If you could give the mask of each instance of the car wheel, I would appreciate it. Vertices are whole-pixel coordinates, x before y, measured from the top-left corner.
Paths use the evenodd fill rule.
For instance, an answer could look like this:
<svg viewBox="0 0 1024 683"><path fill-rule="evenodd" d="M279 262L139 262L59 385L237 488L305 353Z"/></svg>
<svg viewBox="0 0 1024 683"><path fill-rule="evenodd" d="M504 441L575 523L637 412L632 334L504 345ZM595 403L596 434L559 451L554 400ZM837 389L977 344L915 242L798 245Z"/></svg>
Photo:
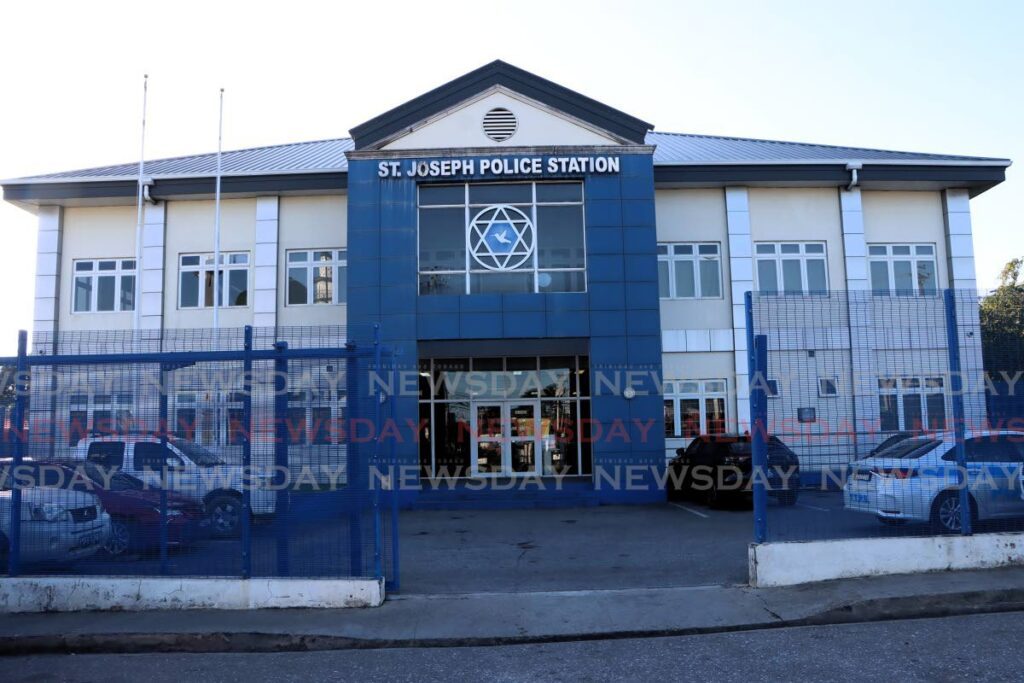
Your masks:
<svg viewBox="0 0 1024 683"><path fill-rule="evenodd" d="M209 517L211 533L215 536L223 538L237 535L240 530L242 505L238 497L226 494L222 494L213 497L206 503L206 510Z"/></svg>
<svg viewBox="0 0 1024 683"><path fill-rule="evenodd" d="M133 529L130 523L121 518L111 518L110 533L103 547L107 554L113 557L119 557L127 553L132 546L134 539Z"/></svg>
<svg viewBox="0 0 1024 683"><path fill-rule="evenodd" d="M931 525L935 532L945 534L961 532L961 508L959 491L945 491L939 495L933 503L931 513ZM972 522L976 520L977 514L973 499L970 499L971 515Z"/></svg>
<svg viewBox="0 0 1024 683"><path fill-rule="evenodd" d="M709 508L718 508L722 503L722 496L716 483L714 481L706 493L706 503Z"/></svg>
<svg viewBox="0 0 1024 683"><path fill-rule="evenodd" d="M781 506L793 506L797 503L798 497L798 491L794 490L785 490L787 491L782 491L777 494L777 499Z"/></svg>

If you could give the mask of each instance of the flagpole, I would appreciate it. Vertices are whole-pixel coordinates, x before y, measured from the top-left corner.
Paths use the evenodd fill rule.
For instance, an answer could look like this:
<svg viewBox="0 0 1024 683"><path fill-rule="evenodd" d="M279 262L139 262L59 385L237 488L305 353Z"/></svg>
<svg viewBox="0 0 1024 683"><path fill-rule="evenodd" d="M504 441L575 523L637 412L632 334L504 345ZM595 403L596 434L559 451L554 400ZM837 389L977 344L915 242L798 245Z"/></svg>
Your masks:
<svg viewBox="0 0 1024 683"><path fill-rule="evenodd" d="M144 74L141 136L138 175L137 200L137 222L135 239L136 243L135 254L135 286L133 296L133 328L136 333L139 331L141 322L141 311L140 300L143 247L142 249L144 220L144 175L145 169L144 160L148 89L148 74Z"/></svg>
<svg viewBox="0 0 1024 683"><path fill-rule="evenodd" d="M220 261L221 199L222 148L223 108L224 89L220 88L220 92L217 153L216 158L215 195L214 257L214 268L213 283L214 291L213 314L213 327L216 332L219 328L219 312L221 295L223 271Z"/></svg>

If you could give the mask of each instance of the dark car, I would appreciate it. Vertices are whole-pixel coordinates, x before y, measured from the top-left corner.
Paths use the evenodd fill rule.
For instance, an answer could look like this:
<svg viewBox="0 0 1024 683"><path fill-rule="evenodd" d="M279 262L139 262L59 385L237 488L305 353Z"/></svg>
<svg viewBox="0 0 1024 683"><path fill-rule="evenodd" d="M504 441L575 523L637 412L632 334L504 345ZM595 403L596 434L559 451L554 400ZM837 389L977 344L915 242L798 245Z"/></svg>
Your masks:
<svg viewBox="0 0 1024 683"><path fill-rule="evenodd" d="M138 552L158 547L160 542L160 518L161 493L158 488L148 487L140 480L116 469L110 469L94 463L70 464L36 462L39 485L89 492L97 496L111 519L111 533L103 549L111 556L120 556L130 552ZM182 546L187 544L203 531L208 522L200 505L179 494L167 491L167 536L169 546Z"/></svg>
<svg viewBox="0 0 1024 683"><path fill-rule="evenodd" d="M702 435L695 438L688 446L678 449L676 457L670 461L666 487L670 498L698 497L712 507L731 499L748 499L752 494L752 459L750 435ZM797 501L800 482L799 462L797 455L777 437L771 436L767 439L768 465L765 475L768 492L784 505L794 505Z"/></svg>

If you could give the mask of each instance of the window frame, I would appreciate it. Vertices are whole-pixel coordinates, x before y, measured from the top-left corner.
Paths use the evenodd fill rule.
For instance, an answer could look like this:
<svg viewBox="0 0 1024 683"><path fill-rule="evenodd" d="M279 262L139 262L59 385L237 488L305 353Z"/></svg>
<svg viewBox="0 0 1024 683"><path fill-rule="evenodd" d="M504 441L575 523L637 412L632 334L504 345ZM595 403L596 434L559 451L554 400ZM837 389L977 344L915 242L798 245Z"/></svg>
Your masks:
<svg viewBox="0 0 1024 683"><path fill-rule="evenodd" d="M251 307L253 298L252 275L252 259L250 251L224 251L220 253L221 264L216 268L213 262L214 252L179 252L177 283L177 302L178 310L212 310L214 306L205 304L204 285L206 273L223 272L220 289L221 302L218 308L242 309ZM230 288L229 284L230 273L235 271L244 271L246 275L246 303L242 305L235 305L226 302ZM198 272L199 285L197 291L197 305L184 305L183 300L182 274ZM182 263L185 258L198 257L199 263L195 265ZM230 263L231 257L245 256L245 263Z"/></svg>
<svg viewBox="0 0 1024 683"><path fill-rule="evenodd" d="M674 427L672 435L666 432L666 438L692 439L697 437L685 435L682 428L682 412L681 405L683 401L697 400L699 411L699 432L697 436L710 434L707 409L708 401L721 399L723 407L723 420L722 431L713 434L724 434L728 432L730 413L729 386L726 378L709 378L707 379L672 379L664 381L663 398L664 404L672 403ZM682 386L697 384L697 391L683 391ZM712 387L721 382L722 390L717 390Z"/></svg>
<svg viewBox="0 0 1024 683"><path fill-rule="evenodd" d="M422 282L425 276L464 276L465 287L460 291L447 294L456 296L478 294L473 289L473 276L498 273L505 274L530 273L533 277L533 287L531 293L585 293L589 292L585 183L580 179L566 178L546 181L516 180L492 182L477 182L421 184L417 188L417 223L416 240L417 268L417 296L447 295L442 293L423 292ZM489 185L527 185L531 186L530 213L529 217L534 229L534 245L529 268L498 271L474 266L469 246L469 227L474 215L481 210L496 203L472 202L470 196L471 187L482 187ZM423 210L464 208L463 231L464 235L465 263L463 269L435 270L423 270L420 261L421 215ZM579 206L582 226L581 243L584 264L580 267L564 268L540 268L539 263L540 229L537 218L537 207ZM463 201L459 204L422 204L419 197L422 188L446 187L463 187ZM580 187L580 199L571 201L537 201L537 186L553 184L574 184ZM582 288L578 290L542 290L539 277L545 273L579 273L582 278ZM513 206L525 206L525 202L507 202Z"/></svg>
<svg viewBox="0 0 1024 683"><path fill-rule="evenodd" d="M663 296L659 288L659 300L691 300L706 299L715 300L724 298L723 274L722 269L722 246L720 242L658 242L657 247L658 252L657 257L659 270L661 262L667 263L669 292L667 296ZM693 286L694 296L680 296L677 291L676 284L676 264L685 261L693 264ZM701 261L713 261L717 263L718 296L704 295L700 267ZM693 248L692 254L675 254L675 246L688 246ZM716 251L713 256L700 253L700 247L714 247ZM663 247L667 253L660 253Z"/></svg>
<svg viewBox="0 0 1024 683"><path fill-rule="evenodd" d="M886 297L900 296L905 297L933 297L938 296L940 290L937 246L933 243L921 242L911 243L867 243L868 278L869 286L873 296ZM913 292L897 289L895 267L896 262L910 262L912 278L918 273L919 262L930 262L934 275L934 291L922 291L918 282ZM886 264L887 288L884 292L878 290L874 287L872 266L873 262ZM906 247L910 253L906 254L894 254L893 249L899 247ZM931 254L918 254L918 249L927 247L931 249ZM872 250L885 249L885 254L872 254Z"/></svg>
<svg viewBox="0 0 1024 683"><path fill-rule="evenodd" d="M134 256L129 257L73 259L71 274L70 310L71 315L83 315L134 312L138 302L139 279L138 274L138 263ZM99 287L98 281L102 277L114 277L114 310L98 310ZM76 310L76 292L79 279L88 279L90 283L89 308L85 310ZM133 278L132 295L132 307L125 308L122 299L123 280L127 277ZM115 269L99 270L99 263L114 262ZM90 264L90 269L79 271L80 264ZM130 269L123 264L131 262Z"/></svg>
<svg viewBox="0 0 1024 683"><path fill-rule="evenodd" d="M877 378L877 391L879 399L879 425L881 433L882 420L881 396L895 396L897 416L897 431L932 433L946 430L949 425L949 404L950 398L946 390L947 386L946 377L940 374L932 375L902 376L883 376ZM923 428L918 430L907 427L905 412L905 396L917 394ZM943 424L935 428L931 427L931 419L928 403L928 396L941 395L943 400ZM917 386L908 387L905 383L917 381ZM885 434L894 430L884 430ZM883 383L892 383L884 387ZM936 380L939 384L935 385Z"/></svg>
<svg viewBox="0 0 1024 683"><path fill-rule="evenodd" d="M285 251L284 268L284 306L289 307L320 306L330 306L347 305L347 286L345 298L341 301L338 283L341 281L343 275L347 278L348 259L347 254L347 247L332 247L330 248L289 249ZM313 283L314 279L313 273L316 268L330 267L332 275L331 292L331 302L319 302L315 300ZM290 270L300 268L305 270L307 279L306 292L306 303L292 303L290 295ZM332 258L328 261L316 261L312 258L315 253L331 252ZM291 262L291 257L296 254L305 254L307 260Z"/></svg>
<svg viewBox="0 0 1024 683"><path fill-rule="evenodd" d="M830 291L830 280L827 241L800 241L784 240L782 241L761 241L753 243L753 266L756 292L762 296L827 296ZM801 282L801 291L798 293L785 291L782 262L797 260L800 264ZM824 268L824 290L810 292L808 280L808 261L822 261ZM776 292L763 291L759 264L763 261L771 261L775 264ZM782 253L782 247L796 244L800 248L798 253ZM806 248L811 245L821 246L823 251L808 253ZM774 250L770 253L758 251L761 246L772 246Z"/></svg>
<svg viewBox="0 0 1024 683"><path fill-rule="evenodd" d="M818 398L835 398L839 396L839 385L838 378L834 376L828 376L826 377L818 376ZM830 382L832 387L832 391L826 393L823 382Z"/></svg>

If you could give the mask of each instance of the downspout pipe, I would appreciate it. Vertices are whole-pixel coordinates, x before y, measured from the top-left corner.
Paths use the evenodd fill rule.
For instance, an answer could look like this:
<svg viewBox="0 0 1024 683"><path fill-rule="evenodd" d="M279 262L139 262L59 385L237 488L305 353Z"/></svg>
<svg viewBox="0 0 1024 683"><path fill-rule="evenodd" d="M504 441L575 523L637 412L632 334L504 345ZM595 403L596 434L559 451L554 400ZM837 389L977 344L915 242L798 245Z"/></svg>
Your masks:
<svg viewBox="0 0 1024 683"><path fill-rule="evenodd" d="M862 168L862 163L852 162L846 165L846 170L850 171L851 175L850 183L846 186L847 192L859 186L859 172Z"/></svg>

